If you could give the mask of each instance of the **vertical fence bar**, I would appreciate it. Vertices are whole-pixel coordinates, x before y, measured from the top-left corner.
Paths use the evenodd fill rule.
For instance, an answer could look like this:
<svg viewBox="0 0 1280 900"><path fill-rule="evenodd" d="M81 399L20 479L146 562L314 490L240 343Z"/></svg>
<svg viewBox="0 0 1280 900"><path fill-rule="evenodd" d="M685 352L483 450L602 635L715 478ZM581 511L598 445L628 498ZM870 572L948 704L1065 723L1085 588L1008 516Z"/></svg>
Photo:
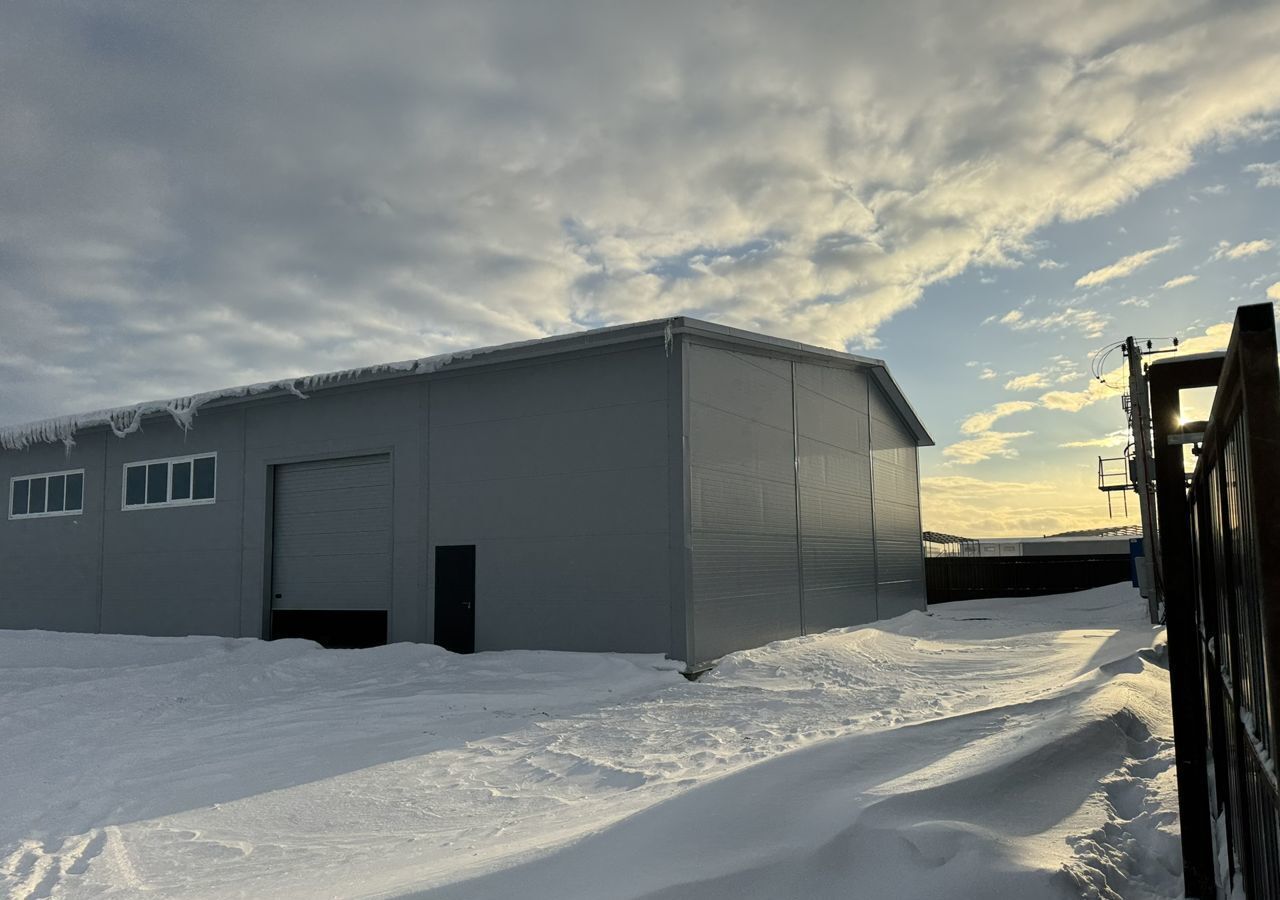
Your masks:
<svg viewBox="0 0 1280 900"><path fill-rule="evenodd" d="M1273 308L1269 304L1241 308L1236 325L1242 329L1240 364L1245 423L1242 451L1248 474L1249 519L1254 530L1252 540L1257 592L1257 607L1261 686L1271 703L1261 705L1269 718L1264 739L1274 762L1276 751L1280 746L1280 716L1275 715L1275 706L1280 700L1280 586L1280 510L1275 505L1280 499L1280 368L1277 364L1277 347Z"/></svg>
<svg viewBox="0 0 1280 900"><path fill-rule="evenodd" d="M1280 619L1280 519L1276 505L1280 500L1280 380L1273 308L1269 304L1240 308L1236 326L1239 336L1238 364L1242 397L1239 427L1235 435L1236 464L1240 474L1240 539L1246 553L1241 555L1242 601L1247 602L1248 627L1240 633L1247 660L1248 691L1241 699L1249 720L1241 720L1251 744L1248 755L1251 834L1250 897L1280 897L1280 806L1276 781L1276 757L1280 747Z"/></svg>
<svg viewBox="0 0 1280 900"><path fill-rule="evenodd" d="M1157 474L1168 605L1171 675L1187 895L1204 898L1242 893L1251 900L1280 897L1280 790L1277 786L1275 757L1280 746L1280 657L1280 369L1277 365L1274 311L1269 303L1239 309L1189 493L1183 495L1184 473L1171 459L1172 446L1160 433L1173 427L1167 416L1177 390L1193 386L1204 375L1176 365L1152 365L1151 381L1157 433ZM1206 885L1205 847L1225 864ZM1202 761L1203 786L1183 777L1182 768ZM1189 727L1189 708L1199 704L1199 734ZM1194 628L1192 647L1186 644L1188 615ZM1186 675L1194 662L1195 691Z"/></svg>
<svg viewBox="0 0 1280 900"><path fill-rule="evenodd" d="M1163 588L1167 633L1185 892L1188 897L1211 897L1214 889L1213 837L1208 785L1208 745L1201 649L1192 582L1192 550L1182 444L1168 440L1180 426L1180 392L1184 382L1175 366L1152 366L1149 373L1150 401L1154 439L1155 473L1157 489L1157 526L1161 532ZM1220 367L1212 366L1211 377Z"/></svg>

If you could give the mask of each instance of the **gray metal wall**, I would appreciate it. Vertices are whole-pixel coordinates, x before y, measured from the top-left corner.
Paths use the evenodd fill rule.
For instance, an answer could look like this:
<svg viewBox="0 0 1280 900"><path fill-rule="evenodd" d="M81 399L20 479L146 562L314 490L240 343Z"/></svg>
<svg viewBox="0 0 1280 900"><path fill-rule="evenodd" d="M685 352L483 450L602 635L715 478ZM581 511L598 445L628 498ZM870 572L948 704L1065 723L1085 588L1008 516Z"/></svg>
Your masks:
<svg viewBox="0 0 1280 900"><path fill-rule="evenodd" d="M432 545L476 544L476 649L517 647L640 652L668 652L670 632L667 403L667 357L661 340L634 349L578 357L519 369L489 368L433 381L430 412L430 532Z"/></svg>
<svg viewBox="0 0 1280 900"><path fill-rule="evenodd" d="M689 401L690 524L692 628L689 664L711 660L733 650L801 633L791 362L690 343L686 345Z"/></svg>
<svg viewBox="0 0 1280 900"><path fill-rule="evenodd" d="M242 410L208 410L199 416L197 427L185 434L170 421L147 422L143 430L122 440L107 434L101 439L106 448L104 477L85 481L85 494L105 497L105 524L102 543L101 632L167 635L198 634L235 635L239 632L239 588L242 553L240 534L244 511L243 477L244 471L244 418ZM217 451L216 501L213 505L122 510L122 471L124 463L200 453ZM11 533L30 523L11 523Z"/></svg>
<svg viewBox="0 0 1280 900"><path fill-rule="evenodd" d="M201 430L185 435L170 423L155 423L122 442L101 429L81 433L69 455L61 445L38 445L27 450L0 452L0 490L7 504L10 478L26 474L80 468L85 470L82 515L10 520L7 506L0 518L0 627L30 627L72 631L156 634L236 634L238 630L241 494L226 487L238 483L242 469L241 413L212 411L201 417ZM212 505L145 510L122 510L123 463L211 451L218 451L218 502Z"/></svg>
<svg viewBox="0 0 1280 900"><path fill-rule="evenodd" d="M667 357L660 339L620 351L595 351L313 392L308 400L282 396L202 411L188 434L163 417L147 420L144 430L119 440L101 428L82 432L69 459L61 445L40 445L25 451L0 451L0 483L7 504L10 476L84 467L84 514L22 521L0 516L0 626L152 634L263 635L270 603L275 468L309 461L379 457L390 461L390 639L432 640L431 559L435 544L477 544L477 649L516 647L664 652L670 649L667 393ZM208 452L218 452L216 503L210 505L121 510L123 463Z"/></svg>
<svg viewBox="0 0 1280 900"><path fill-rule="evenodd" d="M871 506L871 468L868 410L868 376L862 371L797 363L795 367L796 414L805 631L811 633L878 619Z"/></svg>
<svg viewBox="0 0 1280 900"><path fill-rule="evenodd" d="M0 450L0 490L5 508L0 512L0 627L92 632L99 631L101 583L99 567L103 524L102 475L105 447L102 433L84 436L68 457L61 445L40 445L20 454ZM16 521L9 520L9 486L12 476L84 468L85 474L84 514L77 516L63 516Z"/></svg>
<svg viewBox="0 0 1280 900"><path fill-rule="evenodd" d="M922 610L926 607L923 553L920 518L918 469L918 449L913 437L876 385L872 384L870 394L870 408L878 609L878 618L890 618L914 609Z"/></svg>
<svg viewBox="0 0 1280 900"><path fill-rule="evenodd" d="M864 370L775 358L693 341L686 343L688 401L690 622L689 663L706 663L728 652L787 637L887 618L925 607L915 439Z"/></svg>

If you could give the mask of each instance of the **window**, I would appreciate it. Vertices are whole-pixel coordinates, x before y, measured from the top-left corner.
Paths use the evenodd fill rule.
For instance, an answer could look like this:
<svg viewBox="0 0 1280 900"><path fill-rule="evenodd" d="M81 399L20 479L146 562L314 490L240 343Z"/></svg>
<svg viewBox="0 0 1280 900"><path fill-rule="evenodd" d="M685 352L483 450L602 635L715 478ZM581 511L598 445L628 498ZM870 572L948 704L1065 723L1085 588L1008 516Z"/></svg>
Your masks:
<svg viewBox="0 0 1280 900"><path fill-rule="evenodd" d="M123 509L134 509L214 503L215 499L216 473L216 454L129 463L124 466L123 479Z"/></svg>
<svg viewBox="0 0 1280 900"><path fill-rule="evenodd" d="M20 476L10 479L9 506L10 519L71 515L80 515L83 511L83 491L84 469Z"/></svg>

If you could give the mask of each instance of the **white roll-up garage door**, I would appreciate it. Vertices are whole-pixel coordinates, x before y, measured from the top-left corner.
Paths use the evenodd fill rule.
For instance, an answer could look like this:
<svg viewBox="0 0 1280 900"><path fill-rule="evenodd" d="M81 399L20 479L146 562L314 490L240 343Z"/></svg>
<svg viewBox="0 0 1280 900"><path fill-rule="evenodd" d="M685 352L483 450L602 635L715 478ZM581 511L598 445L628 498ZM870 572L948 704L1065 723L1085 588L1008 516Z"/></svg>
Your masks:
<svg viewBox="0 0 1280 900"><path fill-rule="evenodd" d="M275 466L272 566L272 607L279 610L389 610L391 597L392 501L390 457L384 454L281 465Z"/></svg>

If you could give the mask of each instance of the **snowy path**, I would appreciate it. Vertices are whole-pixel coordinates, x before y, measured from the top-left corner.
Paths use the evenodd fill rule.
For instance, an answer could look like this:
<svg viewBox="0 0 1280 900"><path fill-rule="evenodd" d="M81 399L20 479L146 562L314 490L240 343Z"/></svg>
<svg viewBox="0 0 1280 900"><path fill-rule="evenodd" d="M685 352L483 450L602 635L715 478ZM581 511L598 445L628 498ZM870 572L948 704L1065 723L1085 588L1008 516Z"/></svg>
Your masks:
<svg viewBox="0 0 1280 900"><path fill-rule="evenodd" d="M326 652L304 643L0 633L0 892L16 898L129 896L722 897L836 896L901 897L1168 897L1178 885L1167 679L1142 600L1125 587L1054 598L954 604L869 627L787 641L732 656L701 682L689 684L658 657L537 653L451 655L431 646L399 645L370 651Z"/></svg>

